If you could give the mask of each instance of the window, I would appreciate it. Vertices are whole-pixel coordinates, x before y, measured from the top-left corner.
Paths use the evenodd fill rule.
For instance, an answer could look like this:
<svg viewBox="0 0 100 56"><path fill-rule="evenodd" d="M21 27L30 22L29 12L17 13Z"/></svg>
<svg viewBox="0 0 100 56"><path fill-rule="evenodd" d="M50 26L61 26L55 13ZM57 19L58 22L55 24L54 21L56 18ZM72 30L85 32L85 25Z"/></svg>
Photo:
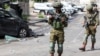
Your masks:
<svg viewBox="0 0 100 56"><path fill-rule="evenodd" d="M0 11L0 17L4 17L4 11Z"/></svg>
<svg viewBox="0 0 100 56"><path fill-rule="evenodd" d="M11 16L8 12L1 10L0 13L0 17L3 17L8 16L6 17Z"/></svg>

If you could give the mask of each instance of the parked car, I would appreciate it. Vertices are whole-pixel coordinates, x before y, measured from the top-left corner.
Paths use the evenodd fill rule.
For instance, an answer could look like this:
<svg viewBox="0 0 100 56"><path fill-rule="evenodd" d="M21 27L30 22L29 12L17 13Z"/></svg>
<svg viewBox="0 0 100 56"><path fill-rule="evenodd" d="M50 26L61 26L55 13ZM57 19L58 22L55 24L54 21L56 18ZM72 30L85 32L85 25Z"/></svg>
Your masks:
<svg viewBox="0 0 100 56"><path fill-rule="evenodd" d="M55 10L51 9L53 10L48 10L47 12L46 19L46 23L49 19L50 14L51 15L55 16ZM62 8L62 12L69 18L70 18L70 14L69 16L68 13L66 13Z"/></svg>
<svg viewBox="0 0 100 56"><path fill-rule="evenodd" d="M73 6L79 10L77 11L79 11L83 12L85 7L84 5L75 5L77 6Z"/></svg>
<svg viewBox="0 0 100 56"><path fill-rule="evenodd" d="M69 18L72 16L71 13L70 9L66 9L62 8L62 12Z"/></svg>
<svg viewBox="0 0 100 56"><path fill-rule="evenodd" d="M72 5L71 4L64 1L61 1L62 5L63 3L63 8L61 9L64 9L67 14L67 11L69 15L73 15L76 11L76 8L72 7Z"/></svg>
<svg viewBox="0 0 100 56"><path fill-rule="evenodd" d="M46 14L47 14L47 11L50 10L54 9L51 5L53 4L51 3L43 2L45 3L34 3L34 7L33 12L41 13Z"/></svg>
<svg viewBox="0 0 100 56"><path fill-rule="evenodd" d="M3 10L5 9L0 8L0 35L8 35L20 37L25 37L29 35L30 33L29 32L30 30L28 25L27 22L22 19L18 16L13 14L13 13Z"/></svg>
<svg viewBox="0 0 100 56"><path fill-rule="evenodd" d="M72 8L68 7L63 7L62 10L66 12L65 13L69 14L67 15L71 15L75 12L74 11Z"/></svg>
<svg viewBox="0 0 100 56"><path fill-rule="evenodd" d="M76 6L76 4L70 3L71 7L73 7L74 13L77 13L78 12L78 8L74 6Z"/></svg>

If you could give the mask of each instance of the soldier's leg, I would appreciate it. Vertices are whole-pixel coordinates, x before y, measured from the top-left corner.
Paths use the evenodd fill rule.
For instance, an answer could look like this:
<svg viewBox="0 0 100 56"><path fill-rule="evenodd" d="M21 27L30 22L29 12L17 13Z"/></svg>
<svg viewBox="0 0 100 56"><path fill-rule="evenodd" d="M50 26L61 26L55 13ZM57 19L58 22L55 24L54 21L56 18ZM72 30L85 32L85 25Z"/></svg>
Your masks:
<svg viewBox="0 0 100 56"><path fill-rule="evenodd" d="M95 35L96 33L96 29L95 29L90 32L92 32L91 35L91 43L92 41L91 49L94 50L94 46L96 41Z"/></svg>
<svg viewBox="0 0 100 56"><path fill-rule="evenodd" d="M88 38L90 34L85 34L83 41L83 44L81 48L78 49L84 51L85 51L85 50L87 43Z"/></svg>
<svg viewBox="0 0 100 56"><path fill-rule="evenodd" d="M51 32L50 39L50 52L51 56L54 56L55 49L55 45L56 39L54 38L56 38L54 34L52 33Z"/></svg>
<svg viewBox="0 0 100 56"><path fill-rule="evenodd" d="M64 33L62 33L58 35L57 44L58 42L58 56L61 56L63 52L63 47L64 37Z"/></svg>
<svg viewBox="0 0 100 56"><path fill-rule="evenodd" d="M88 40L88 38L90 34L85 34L83 40L83 44L87 44Z"/></svg>
<svg viewBox="0 0 100 56"><path fill-rule="evenodd" d="M92 41L91 49L94 50L94 46L96 41L95 34L91 34L91 43Z"/></svg>
<svg viewBox="0 0 100 56"><path fill-rule="evenodd" d="M55 42L50 42L50 52L51 56L54 56L55 48Z"/></svg>
<svg viewBox="0 0 100 56"><path fill-rule="evenodd" d="M58 43L58 56L61 56L63 52L63 43Z"/></svg>

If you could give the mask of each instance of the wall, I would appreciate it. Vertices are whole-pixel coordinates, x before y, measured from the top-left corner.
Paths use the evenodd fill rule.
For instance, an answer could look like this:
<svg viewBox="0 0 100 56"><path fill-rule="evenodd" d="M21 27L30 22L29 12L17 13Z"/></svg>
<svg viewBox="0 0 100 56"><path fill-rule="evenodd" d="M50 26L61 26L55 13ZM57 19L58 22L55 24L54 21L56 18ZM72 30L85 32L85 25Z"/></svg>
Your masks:
<svg viewBox="0 0 100 56"><path fill-rule="evenodd" d="M19 4L23 10L23 14L25 15L29 15L29 0L26 1L28 2L22 1L24 2L19 2Z"/></svg>

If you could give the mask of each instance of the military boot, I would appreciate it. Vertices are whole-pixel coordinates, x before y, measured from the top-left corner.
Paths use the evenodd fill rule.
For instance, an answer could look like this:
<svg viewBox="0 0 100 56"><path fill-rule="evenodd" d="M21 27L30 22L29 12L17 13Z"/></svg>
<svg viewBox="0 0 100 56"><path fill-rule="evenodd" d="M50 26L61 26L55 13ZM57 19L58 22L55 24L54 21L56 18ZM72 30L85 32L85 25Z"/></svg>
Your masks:
<svg viewBox="0 0 100 56"><path fill-rule="evenodd" d="M83 43L83 45L80 49L79 47L79 50L85 51L86 43Z"/></svg>
<svg viewBox="0 0 100 56"><path fill-rule="evenodd" d="M54 56L53 52L51 55L52 56Z"/></svg>
<svg viewBox="0 0 100 56"><path fill-rule="evenodd" d="M93 41L91 48L91 50L94 50L94 47L95 43Z"/></svg>
<svg viewBox="0 0 100 56"><path fill-rule="evenodd" d="M58 54L58 56L61 56L61 54Z"/></svg>

